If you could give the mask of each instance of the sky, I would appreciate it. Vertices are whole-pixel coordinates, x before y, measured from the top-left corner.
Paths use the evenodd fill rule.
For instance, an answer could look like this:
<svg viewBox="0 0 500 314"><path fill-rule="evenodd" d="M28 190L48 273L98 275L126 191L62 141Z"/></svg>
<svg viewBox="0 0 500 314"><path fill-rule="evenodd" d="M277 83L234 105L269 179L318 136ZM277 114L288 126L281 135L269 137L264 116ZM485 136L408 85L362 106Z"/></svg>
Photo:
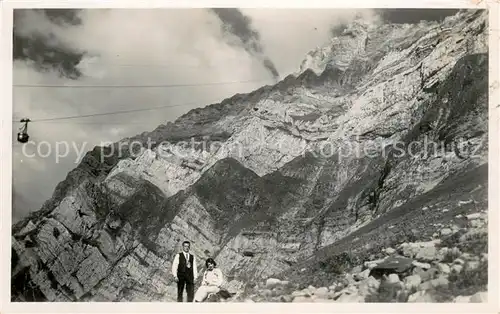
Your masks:
<svg viewBox="0 0 500 314"><path fill-rule="evenodd" d="M27 131L34 144L26 145L13 141L13 223L42 206L51 195L55 187L79 162L85 152L104 142L113 142L155 129L159 125L172 121L192 109L216 103L237 93L251 92L263 85L271 84L298 70L307 52L325 44L331 36L331 31L361 15L366 18L382 17L395 22L418 20L427 16L434 20L454 12L430 13L421 11L399 12L367 10L361 11L330 9L157 9L17 10L14 16L13 121L26 117L32 119ZM165 106L162 109L75 119L49 120L54 118L150 108ZM95 86L84 88L66 88L40 87L40 85L62 85ZM21 124L14 121L13 128L14 139ZM138 85L159 85L164 87L139 88ZM166 87L175 84L192 86Z"/></svg>

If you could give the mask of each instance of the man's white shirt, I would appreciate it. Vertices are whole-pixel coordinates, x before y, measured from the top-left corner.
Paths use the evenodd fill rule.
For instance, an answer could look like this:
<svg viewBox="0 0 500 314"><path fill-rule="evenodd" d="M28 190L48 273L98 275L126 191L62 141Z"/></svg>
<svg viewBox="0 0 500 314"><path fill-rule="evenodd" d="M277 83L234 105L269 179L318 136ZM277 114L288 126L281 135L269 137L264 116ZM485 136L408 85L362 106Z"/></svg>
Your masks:
<svg viewBox="0 0 500 314"><path fill-rule="evenodd" d="M196 259L197 258L193 255L189 253L182 252L181 254L184 254L187 263L189 260L190 256L193 256L193 265L190 266L194 269L193 270L194 279L196 279L198 274ZM172 264L172 273L174 277L177 277L177 271L179 263L179 254L175 254L174 260Z"/></svg>

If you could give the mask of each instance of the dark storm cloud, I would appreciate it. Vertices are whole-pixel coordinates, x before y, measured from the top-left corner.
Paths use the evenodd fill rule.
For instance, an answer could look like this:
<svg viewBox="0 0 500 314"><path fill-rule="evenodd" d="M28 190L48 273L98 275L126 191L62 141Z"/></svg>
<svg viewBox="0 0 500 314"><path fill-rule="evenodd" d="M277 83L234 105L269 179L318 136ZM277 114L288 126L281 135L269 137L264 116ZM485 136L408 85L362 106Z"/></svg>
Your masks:
<svg viewBox="0 0 500 314"><path fill-rule="evenodd" d="M346 29L348 25L347 23L340 23L330 28L330 33L332 37L336 37L341 35L345 28Z"/></svg>
<svg viewBox="0 0 500 314"><path fill-rule="evenodd" d="M236 36L240 39L243 46L247 52L261 60L263 65L272 75L276 79L280 76L273 62L264 54L264 50L260 41L260 33L252 27L252 22L251 18L245 15L237 8L211 8L211 11L216 14L223 24L222 26L224 31L228 32Z"/></svg>
<svg viewBox="0 0 500 314"><path fill-rule="evenodd" d="M431 21L440 21L447 17L458 13L459 9L428 9L414 8L416 9L408 8L400 8L396 9L377 9L376 11L386 22L393 23L417 23L422 20Z"/></svg>
<svg viewBox="0 0 500 314"><path fill-rule="evenodd" d="M83 23L79 15L82 9L41 9L40 11L50 20L54 23L60 25L79 25Z"/></svg>
<svg viewBox="0 0 500 314"><path fill-rule="evenodd" d="M39 14L43 15L53 23L63 27L70 27L75 25L79 25L81 21L78 16L79 10L60 9L27 10L19 9L14 10L13 33L13 60L33 61L33 67L39 71L56 70L60 75L68 78L75 79L81 76L81 72L75 67L83 57L83 52L76 51L70 48L66 45L53 33L46 34L29 32L28 34L21 30L26 27L32 27L26 24L31 20L25 18L26 14Z"/></svg>
<svg viewBox="0 0 500 314"><path fill-rule="evenodd" d="M270 71L274 78L278 78L279 76L279 74L276 68L270 59L267 58L263 60L263 65Z"/></svg>

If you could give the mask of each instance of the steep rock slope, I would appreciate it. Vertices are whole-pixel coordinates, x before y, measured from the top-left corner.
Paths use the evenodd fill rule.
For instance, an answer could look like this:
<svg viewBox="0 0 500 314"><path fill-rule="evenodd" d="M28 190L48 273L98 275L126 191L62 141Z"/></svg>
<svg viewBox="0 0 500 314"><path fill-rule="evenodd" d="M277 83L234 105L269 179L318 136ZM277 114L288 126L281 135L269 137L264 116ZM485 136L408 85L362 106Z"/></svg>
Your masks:
<svg viewBox="0 0 500 314"><path fill-rule="evenodd" d="M456 178L476 176L478 186L484 190L487 180L483 170L487 161L487 11L462 11L440 24L432 23L381 25L357 22L326 46L309 54L297 76L290 76L273 86L266 86L247 95L236 95L220 103L191 111L172 123L105 148L94 148L57 188L52 198L39 210L13 227L12 244L12 300L84 301L119 301L174 300L175 288L169 269L172 258L184 239L190 239L201 266L205 257L215 257L233 289L282 271L296 269L315 258L336 253L330 248L354 247L360 236L385 227L391 221L401 221L393 234L407 230L423 199L434 193L436 200L447 197L449 182L462 182ZM142 142L143 148L128 145L134 141ZM366 241L378 241L370 235Z"/></svg>

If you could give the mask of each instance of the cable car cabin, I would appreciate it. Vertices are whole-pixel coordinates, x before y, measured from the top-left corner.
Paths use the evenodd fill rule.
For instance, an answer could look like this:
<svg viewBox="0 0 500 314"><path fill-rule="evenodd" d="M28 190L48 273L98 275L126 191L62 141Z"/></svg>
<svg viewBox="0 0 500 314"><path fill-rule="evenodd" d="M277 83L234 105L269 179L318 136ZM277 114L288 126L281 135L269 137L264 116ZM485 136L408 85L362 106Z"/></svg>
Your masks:
<svg viewBox="0 0 500 314"><path fill-rule="evenodd" d="M24 124L25 125L20 128L20 132L17 134L17 138L18 142L22 143L26 143L29 139L29 136L27 132L28 126L28 122L30 122L30 119L23 119L19 122L23 122Z"/></svg>
<svg viewBox="0 0 500 314"><path fill-rule="evenodd" d="M26 143L29 139L29 135L27 133L23 132L19 132L17 136L17 140L22 143Z"/></svg>

